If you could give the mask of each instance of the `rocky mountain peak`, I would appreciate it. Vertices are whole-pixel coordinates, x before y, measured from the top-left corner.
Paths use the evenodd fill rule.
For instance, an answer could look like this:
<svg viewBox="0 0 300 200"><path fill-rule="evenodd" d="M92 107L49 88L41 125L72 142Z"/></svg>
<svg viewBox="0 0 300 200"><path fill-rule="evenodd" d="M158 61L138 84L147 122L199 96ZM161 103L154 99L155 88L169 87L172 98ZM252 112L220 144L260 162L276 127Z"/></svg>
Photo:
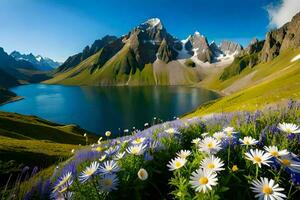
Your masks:
<svg viewBox="0 0 300 200"><path fill-rule="evenodd" d="M231 41L225 40L223 41L222 41L220 46L220 50L226 54L238 54L242 51L243 47L239 44Z"/></svg>
<svg viewBox="0 0 300 200"><path fill-rule="evenodd" d="M163 29L163 25L160 19L158 18L152 18L146 21L147 22L142 23L142 26L147 28L148 29L155 28L159 30L162 30Z"/></svg>

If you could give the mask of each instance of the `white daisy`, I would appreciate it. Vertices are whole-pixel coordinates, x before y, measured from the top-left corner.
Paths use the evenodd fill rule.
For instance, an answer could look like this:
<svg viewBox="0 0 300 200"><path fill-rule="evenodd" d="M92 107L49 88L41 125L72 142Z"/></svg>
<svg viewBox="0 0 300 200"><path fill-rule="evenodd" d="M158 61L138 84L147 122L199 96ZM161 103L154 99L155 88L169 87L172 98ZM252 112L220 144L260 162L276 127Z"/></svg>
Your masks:
<svg viewBox="0 0 300 200"><path fill-rule="evenodd" d="M169 166L169 171L173 171L179 169L185 165L187 161L185 158L175 157L177 158L173 159L170 161L169 162L167 166L168 168Z"/></svg>
<svg viewBox="0 0 300 200"><path fill-rule="evenodd" d="M210 170L200 169L199 169L192 173L192 174L189 182L195 190L197 192L201 192L205 193L212 189L212 185L213 186L217 185L218 178L216 173Z"/></svg>
<svg viewBox="0 0 300 200"><path fill-rule="evenodd" d="M111 132L110 131L106 131L105 134L105 136L109 137L110 135L111 137Z"/></svg>
<svg viewBox="0 0 300 200"><path fill-rule="evenodd" d="M198 147L199 145L199 150L210 154L214 154L218 152L221 148L221 144L220 141L218 141L212 137L205 137L204 139L200 141Z"/></svg>
<svg viewBox="0 0 300 200"><path fill-rule="evenodd" d="M126 150L129 154L138 155L140 155L144 153L146 146L146 145L141 144L139 145L135 145L129 146Z"/></svg>
<svg viewBox="0 0 300 200"><path fill-rule="evenodd" d="M294 133L300 133L300 127L295 124L289 123L279 123L278 128L279 129L284 132L288 133L288 134L292 133L296 134Z"/></svg>
<svg viewBox="0 0 300 200"><path fill-rule="evenodd" d="M288 155L289 153L286 149L282 150L278 150L278 147L276 146L264 146L264 149L274 157L278 157Z"/></svg>
<svg viewBox="0 0 300 200"><path fill-rule="evenodd" d="M166 129L165 132L170 134L174 134L177 133L177 130L173 128L168 128L170 129Z"/></svg>
<svg viewBox="0 0 300 200"><path fill-rule="evenodd" d="M99 172L103 174L114 173L118 172L120 169L120 168L115 161L111 160L110 161L106 161L100 166L99 171Z"/></svg>
<svg viewBox="0 0 300 200"><path fill-rule="evenodd" d="M201 138L196 138L192 140L192 143L198 145L198 144L201 140Z"/></svg>
<svg viewBox="0 0 300 200"><path fill-rule="evenodd" d="M290 155L287 155L283 156L279 158L278 159L281 164L289 169L294 172L299 173L300 173L300 162L298 161L293 160L293 157Z"/></svg>
<svg viewBox="0 0 300 200"><path fill-rule="evenodd" d="M215 172L216 172L224 170L224 168L222 168L224 165L223 161L219 158L214 156L215 155L210 155L212 156L207 157L202 160L200 164L202 166L200 167L207 170L211 170Z"/></svg>
<svg viewBox="0 0 300 200"><path fill-rule="evenodd" d="M143 143L146 139L145 137L140 137L142 138L137 137L139 138L135 138L132 142L134 144L139 144Z"/></svg>
<svg viewBox="0 0 300 200"><path fill-rule="evenodd" d="M241 145L245 145L248 146L257 144L257 143L260 141L256 140L250 136L247 136L242 139L239 139L239 141L243 144Z"/></svg>
<svg viewBox="0 0 300 200"><path fill-rule="evenodd" d="M98 173L99 168L100 164L96 161L92 162L89 167L88 165L83 172L82 171L79 177L79 181L82 183L84 183L85 182Z"/></svg>
<svg viewBox="0 0 300 200"><path fill-rule="evenodd" d="M261 150L255 149L256 150L250 149L250 152L246 152L245 154L246 158L247 159L253 162L253 164L257 164L260 168L262 164L269 166L270 166L269 163L273 162L270 159L272 156L268 153Z"/></svg>
<svg viewBox="0 0 300 200"><path fill-rule="evenodd" d="M226 134L225 133L221 131L222 132L215 132L213 135L213 137L219 141L221 141L221 140L226 138Z"/></svg>
<svg viewBox="0 0 300 200"><path fill-rule="evenodd" d="M187 150L182 150L178 152L175 154L181 158L187 158L190 154L191 156L191 151Z"/></svg>
<svg viewBox="0 0 300 200"><path fill-rule="evenodd" d="M272 179L269 180L268 178L261 177L260 180L255 180L251 183L253 187L250 187L254 193L256 193L255 197L259 199L260 200L282 200L286 198L286 195L281 192L284 191L284 188L279 187L279 185L274 183L276 182Z"/></svg>
<svg viewBox="0 0 300 200"><path fill-rule="evenodd" d="M113 190L117 190L117 187L119 183L119 180L116 174L105 174L100 180L100 188L102 191L109 192Z"/></svg>
<svg viewBox="0 0 300 200"><path fill-rule="evenodd" d="M232 138L234 136L232 135L238 132L234 131L234 128L232 127L227 127L223 129L223 133L224 131L226 133L228 138Z"/></svg>
<svg viewBox="0 0 300 200"><path fill-rule="evenodd" d="M143 181L147 179L148 177L148 173L145 169L141 168L138 172L137 174L140 180L144 180Z"/></svg>
<svg viewBox="0 0 300 200"><path fill-rule="evenodd" d="M123 153L119 153L115 155L114 159L116 160L120 160L125 156L126 152L121 152Z"/></svg>

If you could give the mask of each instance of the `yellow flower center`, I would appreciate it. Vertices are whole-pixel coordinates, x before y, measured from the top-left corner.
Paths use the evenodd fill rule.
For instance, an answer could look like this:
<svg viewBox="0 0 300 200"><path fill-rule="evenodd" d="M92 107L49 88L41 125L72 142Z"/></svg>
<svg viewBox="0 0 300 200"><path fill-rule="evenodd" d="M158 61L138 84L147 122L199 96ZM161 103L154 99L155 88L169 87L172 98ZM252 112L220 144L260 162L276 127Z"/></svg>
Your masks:
<svg viewBox="0 0 300 200"><path fill-rule="evenodd" d="M271 151L270 154L275 157L278 157L279 155L277 151Z"/></svg>
<svg viewBox="0 0 300 200"><path fill-rule="evenodd" d="M208 183L208 179L206 177L202 177L199 179L199 183L203 185L207 184Z"/></svg>
<svg viewBox="0 0 300 200"><path fill-rule="evenodd" d="M140 176L143 177L145 176L144 170L143 172L142 169L139 173Z"/></svg>
<svg viewBox="0 0 300 200"><path fill-rule="evenodd" d="M210 163L206 166L210 169L216 168L214 167L216 166L212 163Z"/></svg>
<svg viewBox="0 0 300 200"><path fill-rule="evenodd" d="M132 148L132 154L136 154L140 151L139 150L138 148Z"/></svg>
<svg viewBox="0 0 300 200"><path fill-rule="evenodd" d="M250 142L247 140L243 142L247 145L250 145Z"/></svg>
<svg viewBox="0 0 300 200"><path fill-rule="evenodd" d="M263 193L266 194L272 194L273 192L272 187L271 189L268 185L264 185L266 186L263 186Z"/></svg>
<svg viewBox="0 0 300 200"><path fill-rule="evenodd" d="M104 185L109 186L113 185L112 184L112 180L108 179L104 180Z"/></svg>
<svg viewBox="0 0 300 200"><path fill-rule="evenodd" d="M292 130L289 128L287 128L286 131L288 133L292 133Z"/></svg>
<svg viewBox="0 0 300 200"><path fill-rule="evenodd" d="M213 143L211 142L210 141L207 145L208 148L213 148Z"/></svg>
<svg viewBox="0 0 300 200"><path fill-rule="evenodd" d="M253 157L254 161L255 161L259 163L261 162L261 158L257 156L255 156Z"/></svg>
<svg viewBox="0 0 300 200"><path fill-rule="evenodd" d="M283 165L290 166L291 165L291 161L287 159L283 159L282 162Z"/></svg>
<svg viewBox="0 0 300 200"><path fill-rule="evenodd" d="M238 171L238 169L237 165L233 165L232 170L233 172Z"/></svg>
<svg viewBox="0 0 300 200"><path fill-rule="evenodd" d="M137 138L135 141L137 142L135 143L141 143L142 142L141 138Z"/></svg>
<svg viewBox="0 0 300 200"><path fill-rule="evenodd" d="M93 169L88 169L85 173L86 175L90 176L96 171Z"/></svg>
<svg viewBox="0 0 300 200"><path fill-rule="evenodd" d="M182 164L180 163L182 162L176 161L175 163L175 167L178 168L180 168Z"/></svg>

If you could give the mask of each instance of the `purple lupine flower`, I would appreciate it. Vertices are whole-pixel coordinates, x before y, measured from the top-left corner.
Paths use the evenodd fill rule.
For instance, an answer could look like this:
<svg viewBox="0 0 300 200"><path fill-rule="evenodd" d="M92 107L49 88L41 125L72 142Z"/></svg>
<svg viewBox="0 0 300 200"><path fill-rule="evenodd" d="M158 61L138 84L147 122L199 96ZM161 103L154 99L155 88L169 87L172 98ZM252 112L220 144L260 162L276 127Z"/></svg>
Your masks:
<svg viewBox="0 0 300 200"><path fill-rule="evenodd" d="M38 171L38 167L36 165L33 169L30 177L33 177Z"/></svg>
<svg viewBox="0 0 300 200"><path fill-rule="evenodd" d="M145 161L149 161L153 160L153 156L147 151L144 153L144 159Z"/></svg>
<svg viewBox="0 0 300 200"><path fill-rule="evenodd" d="M289 134L288 134L287 138L290 140L294 140L295 138L295 134L291 133Z"/></svg>
<svg viewBox="0 0 300 200"><path fill-rule="evenodd" d="M292 179L290 179L294 185L299 186L300 184L300 174L298 173L292 173L290 174L291 178Z"/></svg>

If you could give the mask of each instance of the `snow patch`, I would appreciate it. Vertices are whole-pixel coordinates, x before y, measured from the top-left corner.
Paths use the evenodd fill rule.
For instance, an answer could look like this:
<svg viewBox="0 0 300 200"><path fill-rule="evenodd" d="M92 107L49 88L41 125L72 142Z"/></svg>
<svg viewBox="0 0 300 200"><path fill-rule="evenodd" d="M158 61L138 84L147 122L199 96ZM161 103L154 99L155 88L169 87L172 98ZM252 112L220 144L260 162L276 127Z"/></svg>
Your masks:
<svg viewBox="0 0 300 200"><path fill-rule="evenodd" d="M151 25L150 26L154 27L160 24L160 22L161 22L159 18L152 18L148 20L144 23L147 24Z"/></svg>
<svg viewBox="0 0 300 200"><path fill-rule="evenodd" d="M300 54L298 54L298 55L294 57L291 61L292 62L294 62L300 59Z"/></svg>

